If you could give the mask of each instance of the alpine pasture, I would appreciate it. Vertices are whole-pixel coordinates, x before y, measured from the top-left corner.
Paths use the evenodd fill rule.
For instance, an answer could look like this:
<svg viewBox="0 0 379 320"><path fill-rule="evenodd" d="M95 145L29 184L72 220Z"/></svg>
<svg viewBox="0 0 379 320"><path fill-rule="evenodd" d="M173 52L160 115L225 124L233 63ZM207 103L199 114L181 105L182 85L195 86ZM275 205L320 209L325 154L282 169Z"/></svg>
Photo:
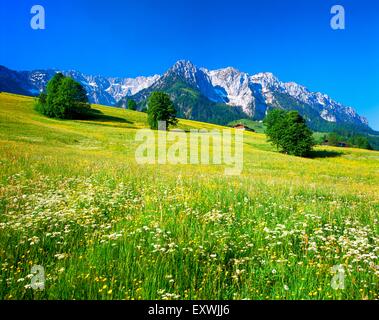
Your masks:
<svg viewBox="0 0 379 320"><path fill-rule="evenodd" d="M135 141L136 130L147 127L146 113L93 105L100 113L92 120L54 120L43 117L34 110L34 98L0 93L0 299L306 299L379 299L379 152L347 148L317 147L312 158L298 158L279 153L267 142L263 133L244 132L244 165L242 175L225 176L223 165L137 165L134 155L139 143ZM46 280L44 290L31 289L32 269L36 264L44 267ZM221 127L180 119L178 128L193 129ZM343 268L344 286L336 290L331 284L337 275L334 266Z"/></svg>

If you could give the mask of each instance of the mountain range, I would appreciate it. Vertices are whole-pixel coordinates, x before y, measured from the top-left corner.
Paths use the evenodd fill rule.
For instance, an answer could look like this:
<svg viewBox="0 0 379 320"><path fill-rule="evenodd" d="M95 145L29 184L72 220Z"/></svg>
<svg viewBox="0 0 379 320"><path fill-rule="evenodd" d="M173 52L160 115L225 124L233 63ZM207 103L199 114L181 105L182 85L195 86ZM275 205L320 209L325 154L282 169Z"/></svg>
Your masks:
<svg viewBox="0 0 379 320"><path fill-rule="evenodd" d="M294 82L282 82L271 73L260 73L251 75L231 67L215 70L209 70L205 68L199 68L189 61L179 60L166 73L149 77L125 78L117 78L87 75L74 70L70 71L50 70L14 71L0 65L0 91L29 95L37 95L45 89L47 83L56 72L61 72L79 82L85 87L90 102L100 104L112 106L125 107L128 100L132 99L136 101L140 110L146 108L149 95L154 91L163 91L168 93L174 101L179 117L221 124L226 124L231 121L246 118L257 120L262 120L270 108L279 108L289 110L297 110L305 118L312 129L320 131L331 131L337 127L351 128L357 131L368 133L374 132L369 126L367 119L359 115L352 107L346 106L334 100L327 95L319 92L312 92L305 87Z"/></svg>
<svg viewBox="0 0 379 320"><path fill-rule="evenodd" d="M37 95L46 88L47 82L53 77L55 73L60 72L72 78L82 84L86 90L90 102L92 103L113 106L124 97L132 95L153 84L159 77L159 75L148 77L126 78L106 77L89 75L73 70L68 71L60 70L51 70L15 71L0 65L0 91L28 95Z"/></svg>

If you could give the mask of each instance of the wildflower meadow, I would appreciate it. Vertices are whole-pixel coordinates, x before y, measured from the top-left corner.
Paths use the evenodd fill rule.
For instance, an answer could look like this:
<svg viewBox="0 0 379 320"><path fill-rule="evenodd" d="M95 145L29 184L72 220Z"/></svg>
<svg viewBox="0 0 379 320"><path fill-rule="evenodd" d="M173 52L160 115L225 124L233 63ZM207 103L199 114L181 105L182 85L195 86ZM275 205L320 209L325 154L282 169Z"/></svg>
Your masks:
<svg viewBox="0 0 379 320"><path fill-rule="evenodd" d="M241 175L224 175L224 165L138 164L134 156L138 143L135 139L137 130L147 127L146 115L139 112L100 106L92 106L102 112L98 119L76 121L47 119L33 110L34 98L0 93L0 299L185 299L255 299L379 299L379 152L347 148L317 147L311 159L298 158L279 153L267 142L264 134L245 132L243 145L244 159ZM182 130L219 128L213 125L180 119L179 126ZM36 266L42 266L43 286L35 289Z"/></svg>

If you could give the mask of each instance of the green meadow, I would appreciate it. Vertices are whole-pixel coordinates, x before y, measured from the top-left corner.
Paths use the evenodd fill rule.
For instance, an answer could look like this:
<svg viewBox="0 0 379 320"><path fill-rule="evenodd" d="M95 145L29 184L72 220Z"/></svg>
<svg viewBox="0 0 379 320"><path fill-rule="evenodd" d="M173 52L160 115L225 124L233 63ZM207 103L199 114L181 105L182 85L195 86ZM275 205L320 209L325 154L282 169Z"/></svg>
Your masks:
<svg viewBox="0 0 379 320"><path fill-rule="evenodd" d="M94 105L99 112L92 120L57 120L45 118L34 111L34 98L0 93L0 299L276 299L379 299L379 152L347 148L317 147L311 159L299 158L279 153L267 142L264 133L244 132L244 167L241 176L225 176L223 165L138 165L134 154L140 142L135 141L136 129L147 128L147 117L144 113ZM45 290L34 290L31 286L34 275L31 270L36 265L43 266L45 273ZM180 119L179 129L222 128L214 125ZM331 285L337 281L341 285L337 288Z"/></svg>

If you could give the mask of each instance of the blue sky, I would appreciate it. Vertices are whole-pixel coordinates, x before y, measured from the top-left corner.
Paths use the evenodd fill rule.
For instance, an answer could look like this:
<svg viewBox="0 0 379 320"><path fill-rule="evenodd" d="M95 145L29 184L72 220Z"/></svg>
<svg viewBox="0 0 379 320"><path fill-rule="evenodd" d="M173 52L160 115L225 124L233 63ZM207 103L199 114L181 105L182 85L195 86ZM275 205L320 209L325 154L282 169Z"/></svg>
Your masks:
<svg viewBox="0 0 379 320"><path fill-rule="evenodd" d="M366 0L264 0L200 0L109 0L105 1L85 0L0 0L0 30L1 34L0 64L16 70L28 70L42 68L75 69L86 73L110 76L126 76L149 75L163 72L179 59L187 59L199 66L204 66L211 69L232 66L251 74L266 71L272 72L283 81L293 81L305 85L311 90L326 93L338 101L353 107L362 115L367 117L372 127L379 130L379 2ZM30 28L30 8L35 4L43 5L46 11L46 29L37 31ZM335 31L330 26L330 8L336 4L343 5L346 11L346 29Z"/></svg>

